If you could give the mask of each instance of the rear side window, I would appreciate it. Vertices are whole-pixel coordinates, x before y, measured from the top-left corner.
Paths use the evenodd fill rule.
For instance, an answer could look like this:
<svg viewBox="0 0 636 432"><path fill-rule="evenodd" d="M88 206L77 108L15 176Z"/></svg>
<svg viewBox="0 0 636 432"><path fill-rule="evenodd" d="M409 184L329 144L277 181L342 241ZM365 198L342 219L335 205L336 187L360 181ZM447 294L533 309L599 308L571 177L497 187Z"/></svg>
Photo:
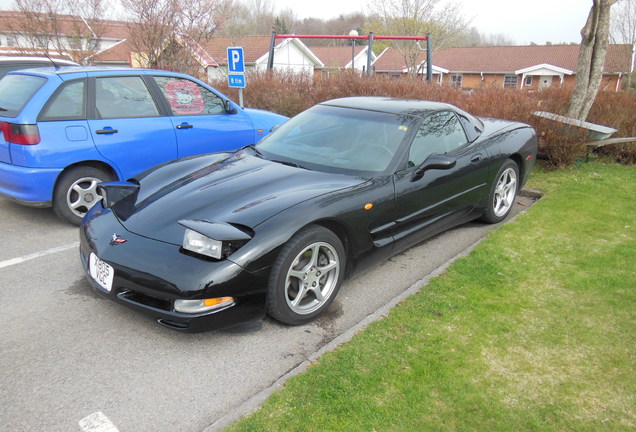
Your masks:
<svg viewBox="0 0 636 432"><path fill-rule="evenodd" d="M51 99L45 107L40 117L40 121L67 120L77 120L86 118L85 109L85 89L86 85L84 80L80 80L65 84Z"/></svg>
<svg viewBox="0 0 636 432"><path fill-rule="evenodd" d="M178 116L221 114L226 114L222 98L213 92L202 86L192 81L176 77L172 77L154 76L155 81L159 86L168 103L173 115Z"/></svg>
<svg viewBox="0 0 636 432"><path fill-rule="evenodd" d="M98 118L106 119L117 118L154 117L159 115L159 111L150 93L141 77L135 76L123 76L121 77L108 77L96 79L96 111Z"/></svg>
<svg viewBox="0 0 636 432"><path fill-rule="evenodd" d="M40 88L46 82L46 78L26 75L8 75L0 80L0 116L15 118L31 98Z"/></svg>

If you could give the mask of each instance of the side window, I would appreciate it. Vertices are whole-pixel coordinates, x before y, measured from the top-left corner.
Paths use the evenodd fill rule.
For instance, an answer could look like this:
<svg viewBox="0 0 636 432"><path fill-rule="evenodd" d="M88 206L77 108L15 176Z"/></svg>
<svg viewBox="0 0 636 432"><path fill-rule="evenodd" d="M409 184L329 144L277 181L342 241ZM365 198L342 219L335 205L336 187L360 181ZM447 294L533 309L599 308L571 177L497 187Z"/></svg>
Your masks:
<svg viewBox="0 0 636 432"><path fill-rule="evenodd" d="M458 115L460 120L460 121L464 127L466 133L470 142L472 142L478 137L481 132L469 119L461 115Z"/></svg>
<svg viewBox="0 0 636 432"><path fill-rule="evenodd" d="M151 95L141 77L127 76L119 77L105 77L96 79L96 113L98 117L104 119L119 118L150 117L159 116L159 112Z"/></svg>
<svg viewBox="0 0 636 432"><path fill-rule="evenodd" d="M155 76L154 78L166 99L174 116L199 115L222 114L226 113L222 98L208 89L190 80L174 77Z"/></svg>
<svg viewBox="0 0 636 432"><path fill-rule="evenodd" d="M412 143L409 155L409 166L419 166L430 154L438 154L442 155L452 151L466 144L467 140L463 129L457 117L454 113L447 111L435 112L425 117Z"/></svg>
<svg viewBox="0 0 636 432"><path fill-rule="evenodd" d="M85 79L66 83L51 99L47 104L44 109L41 116L41 121L66 120L77 120L86 118L85 107Z"/></svg>

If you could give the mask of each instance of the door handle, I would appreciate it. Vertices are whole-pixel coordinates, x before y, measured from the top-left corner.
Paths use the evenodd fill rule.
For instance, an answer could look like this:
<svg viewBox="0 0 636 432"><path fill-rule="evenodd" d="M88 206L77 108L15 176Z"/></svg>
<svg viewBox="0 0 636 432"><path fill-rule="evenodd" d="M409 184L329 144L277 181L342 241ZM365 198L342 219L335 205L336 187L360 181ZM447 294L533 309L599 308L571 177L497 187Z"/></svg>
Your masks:
<svg viewBox="0 0 636 432"><path fill-rule="evenodd" d="M185 123L183 123L176 126L177 129L188 129L193 128L193 125Z"/></svg>
<svg viewBox="0 0 636 432"><path fill-rule="evenodd" d="M99 134L111 134L118 133L118 130L110 127L106 127L103 129L98 130L94 133Z"/></svg>
<svg viewBox="0 0 636 432"><path fill-rule="evenodd" d="M472 163L477 163L481 161L483 157L482 154L475 154L477 155L473 155L470 161Z"/></svg>

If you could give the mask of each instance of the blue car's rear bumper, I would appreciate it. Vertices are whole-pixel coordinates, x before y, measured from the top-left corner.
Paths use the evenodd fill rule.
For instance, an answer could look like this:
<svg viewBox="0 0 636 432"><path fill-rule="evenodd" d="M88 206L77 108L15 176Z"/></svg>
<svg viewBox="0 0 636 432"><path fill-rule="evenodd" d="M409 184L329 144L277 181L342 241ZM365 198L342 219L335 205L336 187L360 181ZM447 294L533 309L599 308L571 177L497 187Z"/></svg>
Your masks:
<svg viewBox="0 0 636 432"><path fill-rule="evenodd" d="M54 168L37 168L23 167L0 162L0 195L24 205L35 207L50 207L52 202L52 196L55 183L62 169Z"/></svg>

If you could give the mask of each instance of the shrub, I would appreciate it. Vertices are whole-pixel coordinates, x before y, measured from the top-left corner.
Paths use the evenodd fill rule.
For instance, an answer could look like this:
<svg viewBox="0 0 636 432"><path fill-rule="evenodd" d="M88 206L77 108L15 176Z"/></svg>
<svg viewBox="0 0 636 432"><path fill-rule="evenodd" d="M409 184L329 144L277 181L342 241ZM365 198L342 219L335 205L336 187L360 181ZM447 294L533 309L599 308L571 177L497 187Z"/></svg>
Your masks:
<svg viewBox="0 0 636 432"><path fill-rule="evenodd" d="M475 115L519 121L530 124L536 129L540 142L540 152L546 155L550 163L556 167L570 165L588 152L585 134L565 127L560 123L536 117L532 113L538 110L564 114L571 95L571 88L549 88L541 91L531 92L498 88L485 88L466 91L457 88L427 83L420 78L402 78L396 79L381 75L359 76L344 72L316 80L300 74L253 72L247 75L248 88L244 91L245 106L269 110L288 116L292 116L320 102L331 99L352 96L381 96L439 101L455 105ZM636 95L632 92L600 91L587 121L619 129L615 136L636 136ZM606 146L601 151L624 163L636 164L636 144ZM218 88L225 88L227 84L224 79L211 83ZM238 90L232 88L226 93L234 99L238 99Z"/></svg>

